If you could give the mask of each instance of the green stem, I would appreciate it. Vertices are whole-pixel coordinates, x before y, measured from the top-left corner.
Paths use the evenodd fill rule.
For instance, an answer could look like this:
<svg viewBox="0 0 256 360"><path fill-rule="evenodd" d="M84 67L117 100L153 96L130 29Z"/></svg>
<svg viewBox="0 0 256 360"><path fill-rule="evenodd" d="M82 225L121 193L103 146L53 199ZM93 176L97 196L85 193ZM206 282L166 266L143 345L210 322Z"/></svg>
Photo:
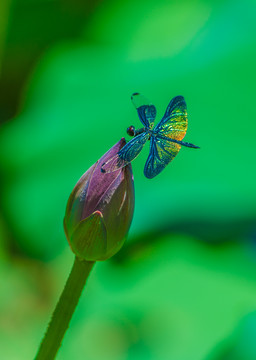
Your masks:
<svg viewBox="0 0 256 360"><path fill-rule="evenodd" d="M45 335L43 339L37 354L34 360L50 360L54 359L60 346L65 333L68 328L71 319L78 302L83 289L90 272L95 262L81 261L76 257L71 271L60 298L57 304Z"/></svg>

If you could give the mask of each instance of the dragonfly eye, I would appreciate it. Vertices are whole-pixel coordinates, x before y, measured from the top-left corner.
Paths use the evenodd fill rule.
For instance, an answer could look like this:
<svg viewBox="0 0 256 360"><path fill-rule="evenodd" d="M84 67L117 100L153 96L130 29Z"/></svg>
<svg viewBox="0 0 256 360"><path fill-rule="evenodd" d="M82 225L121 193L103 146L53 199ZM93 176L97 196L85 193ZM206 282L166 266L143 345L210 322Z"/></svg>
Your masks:
<svg viewBox="0 0 256 360"><path fill-rule="evenodd" d="M133 126L131 126L127 128L127 134L130 136L134 136L135 134L135 127Z"/></svg>

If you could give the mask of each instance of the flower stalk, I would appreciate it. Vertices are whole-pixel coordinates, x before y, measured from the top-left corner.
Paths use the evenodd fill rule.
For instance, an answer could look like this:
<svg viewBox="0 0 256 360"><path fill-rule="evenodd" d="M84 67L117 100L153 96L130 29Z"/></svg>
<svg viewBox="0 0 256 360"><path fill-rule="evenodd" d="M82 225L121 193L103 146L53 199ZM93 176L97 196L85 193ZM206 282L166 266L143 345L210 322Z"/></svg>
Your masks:
<svg viewBox="0 0 256 360"><path fill-rule="evenodd" d="M62 340L66 331L67 331L71 319L85 285L86 281L95 262L82 261L75 257L73 266L62 293L57 304L48 327L37 354L34 360L53 360L55 357L61 345Z"/></svg>

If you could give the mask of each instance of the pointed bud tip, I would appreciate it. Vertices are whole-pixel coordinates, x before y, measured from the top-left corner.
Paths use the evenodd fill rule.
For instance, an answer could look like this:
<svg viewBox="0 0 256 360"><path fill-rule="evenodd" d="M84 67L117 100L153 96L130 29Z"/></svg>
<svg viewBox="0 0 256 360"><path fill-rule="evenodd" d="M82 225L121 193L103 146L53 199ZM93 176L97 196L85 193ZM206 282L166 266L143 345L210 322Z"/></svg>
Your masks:
<svg viewBox="0 0 256 360"><path fill-rule="evenodd" d="M134 96L141 95L137 92L136 92L132 94L131 98L132 100Z"/></svg>

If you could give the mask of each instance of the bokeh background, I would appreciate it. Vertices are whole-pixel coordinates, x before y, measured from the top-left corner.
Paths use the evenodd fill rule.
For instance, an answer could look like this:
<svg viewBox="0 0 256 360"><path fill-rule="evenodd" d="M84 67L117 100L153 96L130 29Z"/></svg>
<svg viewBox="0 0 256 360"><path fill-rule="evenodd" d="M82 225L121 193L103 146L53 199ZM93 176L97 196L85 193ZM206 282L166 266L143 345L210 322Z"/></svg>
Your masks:
<svg viewBox="0 0 256 360"><path fill-rule="evenodd" d="M200 150L183 148L173 162L156 178L149 180L144 177L143 168L148 152L148 146L133 163L136 197L134 220L125 246L113 259L95 265L57 359L151 360L256 360L256 188L255 184L256 124L255 96L256 70L256 2L252 0L128 0L0 0L0 250L0 339L1 359L16 360L33 358L73 261L73 257L65 238L62 223L67 199L78 178L121 137L126 135L128 125L141 126L129 96L136 91L143 93L157 106L159 121L171 97L183 94L188 104L189 126L185 140L201 146Z"/></svg>

